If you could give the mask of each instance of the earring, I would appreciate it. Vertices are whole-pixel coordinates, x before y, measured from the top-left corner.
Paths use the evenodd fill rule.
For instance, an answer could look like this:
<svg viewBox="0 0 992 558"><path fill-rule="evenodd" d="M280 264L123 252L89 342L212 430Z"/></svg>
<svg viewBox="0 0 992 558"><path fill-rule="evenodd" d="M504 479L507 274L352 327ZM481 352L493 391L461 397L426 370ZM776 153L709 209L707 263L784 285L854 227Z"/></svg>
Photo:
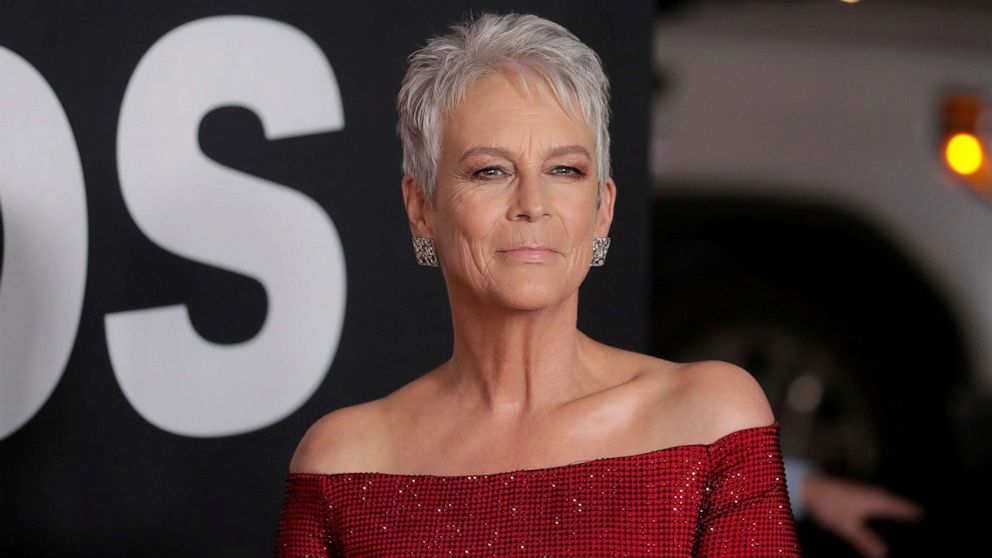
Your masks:
<svg viewBox="0 0 992 558"><path fill-rule="evenodd" d="M604 265L607 253L610 243L610 237L593 237L593 245L592 260L590 266L600 266Z"/></svg>
<svg viewBox="0 0 992 558"><path fill-rule="evenodd" d="M437 256L433 242L433 239L424 237L413 237L412 239L417 262L420 265L430 267L439 267Z"/></svg>

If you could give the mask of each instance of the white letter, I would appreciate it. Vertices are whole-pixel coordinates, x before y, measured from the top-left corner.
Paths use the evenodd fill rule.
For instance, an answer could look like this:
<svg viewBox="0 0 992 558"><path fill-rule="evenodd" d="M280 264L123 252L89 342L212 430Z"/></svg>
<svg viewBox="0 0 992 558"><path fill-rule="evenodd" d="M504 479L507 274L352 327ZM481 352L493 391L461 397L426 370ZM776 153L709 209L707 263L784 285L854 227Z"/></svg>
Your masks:
<svg viewBox="0 0 992 558"><path fill-rule="evenodd" d="M334 72L312 39L288 24L251 16L221 16L192 21L171 31L154 44L139 63L125 93L120 114L117 146L120 182L126 204L138 227L154 242L173 253L255 278L266 288L269 315L256 338L231 347L202 339L191 325L185 304L116 313L105 317L112 367L129 401L146 420L167 431L190 436L225 436L258 429L280 420L298 409L320 385L338 347L345 307L345 263L340 239L330 218L318 204L296 190L221 165L207 158L198 147L197 131L204 114L221 106L242 105L256 112L269 139L340 130L345 122Z"/></svg>
<svg viewBox="0 0 992 558"><path fill-rule="evenodd" d="M43 77L25 59L0 47L0 206L3 212L3 258L0 281L0 439L5 438L26 423L43 405L60 379L74 343L83 303L87 264L87 214L82 168L71 128L60 102Z"/></svg>

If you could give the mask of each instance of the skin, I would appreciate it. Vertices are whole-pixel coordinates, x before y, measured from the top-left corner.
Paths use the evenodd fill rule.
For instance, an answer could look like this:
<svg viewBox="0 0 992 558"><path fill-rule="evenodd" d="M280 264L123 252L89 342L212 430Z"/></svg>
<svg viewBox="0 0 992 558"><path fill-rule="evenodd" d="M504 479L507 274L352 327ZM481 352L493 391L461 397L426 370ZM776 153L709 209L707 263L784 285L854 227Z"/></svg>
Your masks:
<svg viewBox="0 0 992 558"><path fill-rule="evenodd" d="M740 428L770 424L774 418L762 389L748 372L726 362L677 363L601 344L577 330L578 288L590 270L593 236L608 236L618 189L612 178L607 179L599 205L594 133L581 118L570 117L551 95L525 95L515 74L487 74L472 85L445 125L434 199L426 200L413 176L402 179L403 198L412 235L433 238L447 288L453 323L453 351L450 360L383 398L330 412L307 431L290 465L290 471L317 472L377 471L416 474L475 474L558 465L613 455L628 455L681 444L707 443ZM548 250L514 251L522 246L542 245Z"/></svg>
<svg viewBox="0 0 992 558"><path fill-rule="evenodd" d="M828 475L814 475L807 478L802 487L802 496L812 517L820 526L845 540L864 558L883 558L889 555L888 543L869 526L869 520L876 518L894 521L919 522L925 517L925 510L920 504L896 495L882 487L848 480Z"/></svg>
<svg viewBox="0 0 992 558"><path fill-rule="evenodd" d="M607 180L602 203L596 208L597 174L591 154L595 153L595 140L586 123L570 118L552 99L525 99L513 79L499 73L481 77L449 120L442 144L437 190L431 204L427 204L411 176L403 179L404 199L413 233L434 238L448 290L454 326L454 356L441 373L466 402L506 421L520 420L580 396L582 386L596 381L597 372L589 366L589 342L576 330L578 287L589 271L593 236L608 236L617 189L612 178ZM523 261L505 250L533 243L545 245L554 250L545 260ZM553 156L553 149L570 145L584 152ZM479 147L499 149L506 154L484 153L464 156Z"/></svg>

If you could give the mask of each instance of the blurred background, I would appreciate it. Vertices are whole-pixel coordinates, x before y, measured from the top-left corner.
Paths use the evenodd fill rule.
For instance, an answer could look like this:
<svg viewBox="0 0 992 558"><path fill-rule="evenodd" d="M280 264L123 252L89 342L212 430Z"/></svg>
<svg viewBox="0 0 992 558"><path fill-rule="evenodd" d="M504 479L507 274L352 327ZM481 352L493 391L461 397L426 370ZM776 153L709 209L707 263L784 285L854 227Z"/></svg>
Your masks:
<svg viewBox="0 0 992 558"><path fill-rule="evenodd" d="M783 427L783 453L817 462L824 473L905 496L925 507L926 519L919 524L869 516L869 526L889 541L891 556L943 556L978 538L987 513L967 511L989 495L992 357L992 170L986 158L992 127L992 4L975 1L840 0L763 2L701 1L659 2L653 39L651 168L654 241L652 263L653 351L673 360L721 359L740 364L760 380ZM801 524L804 549L809 556L857 556L849 544L807 514Z"/></svg>
<svg viewBox="0 0 992 558"><path fill-rule="evenodd" d="M612 83L613 168L620 191L608 264L591 272L582 287L579 328L600 341L678 361L718 359L741 365L762 383L778 421L805 556L873 556L865 528L877 534L893 557L955 555L982 544L992 439L992 167L986 158L992 137L992 7L986 2L955 0L627 1L354 2L187 1L164 4L0 2L0 556L269 556L289 457L306 428L326 412L387 394L450 356L450 322L441 278L415 265L400 195L400 152L393 105L408 53L470 10L533 12L563 24L600 53ZM899 519L910 505L926 510L922 520Z"/></svg>

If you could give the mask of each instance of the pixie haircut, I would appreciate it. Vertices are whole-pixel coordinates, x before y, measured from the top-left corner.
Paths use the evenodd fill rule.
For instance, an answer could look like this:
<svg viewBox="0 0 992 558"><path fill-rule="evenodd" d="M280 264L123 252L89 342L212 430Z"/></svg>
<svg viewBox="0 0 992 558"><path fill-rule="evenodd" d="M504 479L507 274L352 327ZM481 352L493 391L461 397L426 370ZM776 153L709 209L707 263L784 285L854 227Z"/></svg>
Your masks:
<svg viewBox="0 0 992 558"><path fill-rule="evenodd" d="M577 117L573 100L577 103L582 118L596 138L595 161L598 179L597 207L600 202L605 182L610 175L609 98L609 83L597 54L561 25L534 15L511 13L503 15L483 12L479 17L452 25L448 34L434 37L408 57L408 65L397 100L398 119L397 130L403 149L403 172L415 178L428 201L433 200L441 149L441 141L446 119L463 99L468 88L478 79L488 74L512 71L520 77L525 92L529 95L528 76L537 78L540 85L551 91L564 110L573 117Z"/></svg>

